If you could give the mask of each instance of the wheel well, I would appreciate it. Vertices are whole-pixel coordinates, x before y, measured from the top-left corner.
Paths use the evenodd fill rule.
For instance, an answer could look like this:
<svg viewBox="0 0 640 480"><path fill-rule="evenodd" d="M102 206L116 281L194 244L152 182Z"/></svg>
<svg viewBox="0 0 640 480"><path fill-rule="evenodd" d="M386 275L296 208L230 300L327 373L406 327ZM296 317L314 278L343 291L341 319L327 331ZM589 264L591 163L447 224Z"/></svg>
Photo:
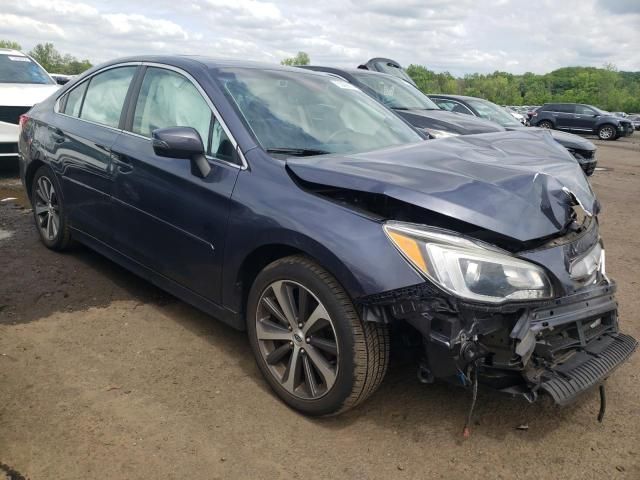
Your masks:
<svg viewBox="0 0 640 480"><path fill-rule="evenodd" d="M263 245L250 253L244 260L239 271L237 283L241 289L242 296L241 305L242 311L244 311L249 293L256 277L267 265L281 258L293 255L300 254L306 255L305 252L290 246L279 244Z"/></svg>
<svg viewBox="0 0 640 480"><path fill-rule="evenodd" d="M27 191L29 199L31 199L31 192L33 180L35 174L39 168L46 164L40 160L33 160L29 165L25 174L25 187Z"/></svg>

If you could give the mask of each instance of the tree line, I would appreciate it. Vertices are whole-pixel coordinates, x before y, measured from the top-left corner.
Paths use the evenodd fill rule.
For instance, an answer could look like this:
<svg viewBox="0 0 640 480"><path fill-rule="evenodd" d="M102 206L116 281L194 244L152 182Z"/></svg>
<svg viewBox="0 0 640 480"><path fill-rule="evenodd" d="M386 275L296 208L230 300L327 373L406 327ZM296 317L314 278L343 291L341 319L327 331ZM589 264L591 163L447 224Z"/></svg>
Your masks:
<svg viewBox="0 0 640 480"><path fill-rule="evenodd" d="M490 74L470 74L458 79L447 72L439 73L428 70L425 66L411 65L406 70L420 90L426 93L443 93L465 95L484 98L501 105L541 105L548 102L563 102L591 104L607 111L640 112L640 72L629 72L619 71L612 65L607 65L603 68L587 67L567 67L558 69L546 74L525 73L518 75L497 71Z"/></svg>
<svg viewBox="0 0 640 480"><path fill-rule="evenodd" d="M28 54L40 64L47 72L52 73L71 75L77 75L92 67L91 63L88 59L80 60L73 56L68 54L62 54L56 49L52 43L37 44ZM14 41L0 40L0 48L7 48L22 51L21 45Z"/></svg>
<svg viewBox="0 0 640 480"><path fill-rule="evenodd" d="M407 72L416 83L419 89L425 93L439 93L458 94L485 98L501 105L539 105L549 102L566 102L591 104L609 111L640 112L640 72L629 72L619 71L612 65L607 65L603 68L587 67L569 67L558 69L546 74L525 73L518 75L497 71L490 74L468 74L461 78L455 77L448 72L437 73L419 65L412 65L407 68ZM88 59L80 60L70 55L59 53L51 42L37 45L28 53L49 72L73 75L81 73L93 65ZM307 65L311 62L307 52L298 52L296 56L281 60L282 65ZM0 48L22 49L18 42L0 40Z"/></svg>

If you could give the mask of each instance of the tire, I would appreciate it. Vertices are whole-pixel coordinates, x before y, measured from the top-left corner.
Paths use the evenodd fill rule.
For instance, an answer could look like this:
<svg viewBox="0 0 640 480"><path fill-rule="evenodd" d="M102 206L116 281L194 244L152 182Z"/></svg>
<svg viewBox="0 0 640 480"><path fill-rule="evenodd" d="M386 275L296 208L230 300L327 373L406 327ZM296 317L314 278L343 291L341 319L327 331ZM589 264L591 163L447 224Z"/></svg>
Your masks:
<svg viewBox="0 0 640 480"><path fill-rule="evenodd" d="M618 139L617 132L615 126L609 124L605 124L598 128L597 134L599 139L609 141Z"/></svg>
<svg viewBox="0 0 640 480"><path fill-rule="evenodd" d="M259 368L274 392L289 406L309 416L318 416L339 414L360 404L376 391L385 376L389 361L389 333L386 325L361 321L350 298L334 277L316 263L303 256L290 256L273 262L259 273L250 291L247 304L247 327L250 343ZM291 306L288 317L280 304L285 303ZM298 366L294 375L290 378L291 365ZM272 308L275 303L278 316Z"/></svg>
<svg viewBox="0 0 640 480"><path fill-rule="evenodd" d="M542 120L544 121L541 121L536 125L540 128L550 129L554 129L553 123L547 120Z"/></svg>
<svg viewBox="0 0 640 480"><path fill-rule="evenodd" d="M60 184L50 167L43 165L36 172L32 180L31 195L31 201L35 223L42 243L49 249L60 251L67 249L71 243L71 237L62 197Z"/></svg>

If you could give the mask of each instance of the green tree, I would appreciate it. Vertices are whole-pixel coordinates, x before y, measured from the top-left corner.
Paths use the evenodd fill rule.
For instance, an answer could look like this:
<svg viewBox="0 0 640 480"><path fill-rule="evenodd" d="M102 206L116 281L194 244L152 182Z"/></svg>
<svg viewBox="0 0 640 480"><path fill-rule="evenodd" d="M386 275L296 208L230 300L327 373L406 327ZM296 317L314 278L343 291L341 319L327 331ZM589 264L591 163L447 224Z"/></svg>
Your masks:
<svg viewBox="0 0 640 480"><path fill-rule="evenodd" d="M21 45L17 42L9 40L0 40L0 48L3 48L17 50L22 50L22 49Z"/></svg>
<svg viewBox="0 0 640 480"><path fill-rule="evenodd" d="M296 56L288 58L283 59L281 62L282 65L292 66L296 66L309 65L310 63L310 59L309 55L305 52L299 51Z"/></svg>
<svg viewBox="0 0 640 480"><path fill-rule="evenodd" d="M52 43L37 44L29 53L47 72L74 75L81 73L92 66L90 60L80 60L68 54L63 56L54 46Z"/></svg>

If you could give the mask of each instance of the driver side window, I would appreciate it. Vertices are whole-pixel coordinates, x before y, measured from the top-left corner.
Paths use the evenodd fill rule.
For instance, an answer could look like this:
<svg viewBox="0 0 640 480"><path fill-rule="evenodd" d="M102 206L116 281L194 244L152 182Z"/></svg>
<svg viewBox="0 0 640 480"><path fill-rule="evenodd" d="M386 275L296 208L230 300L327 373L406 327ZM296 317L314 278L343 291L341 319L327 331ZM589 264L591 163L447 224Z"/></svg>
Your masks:
<svg viewBox="0 0 640 480"><path fill-rule="evenodd" d="M205 147L205 154L228 161L233 162L233 146L221 125L216 119L211 109L200 93L190 80L178 73L173 71L154 67L149 67L146 71L135 107L132 129L134 133L151 138L153 130L161 128L176 127L191 127L198 131Z"/></svg>
<svg viewBox="0 0 640 480"><path fill-rule="evenodd" d="M585 115L595 115L596 113L594 110L588 107L581 105L577 105L576 108L576 114Z"/></svg>

